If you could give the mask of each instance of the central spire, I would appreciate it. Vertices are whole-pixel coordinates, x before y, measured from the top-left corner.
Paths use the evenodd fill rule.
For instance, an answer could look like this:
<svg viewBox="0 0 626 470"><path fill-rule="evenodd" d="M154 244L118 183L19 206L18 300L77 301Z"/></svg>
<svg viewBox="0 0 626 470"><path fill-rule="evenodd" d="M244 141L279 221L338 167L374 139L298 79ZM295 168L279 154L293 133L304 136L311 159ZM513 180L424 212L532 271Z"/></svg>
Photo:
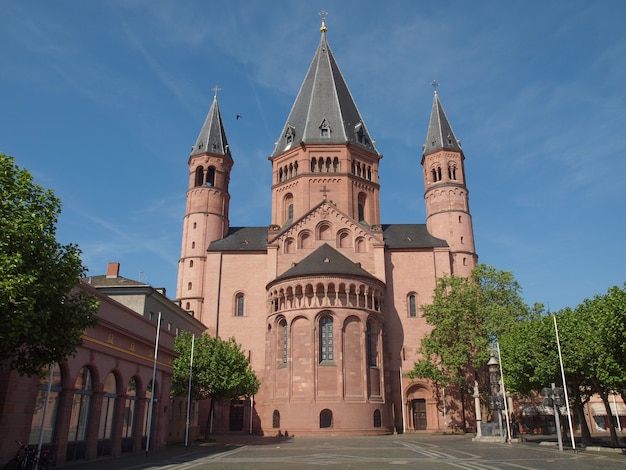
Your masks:
<svg viewBox="0 0 626 470"><path fill-rule="evenodd" d="M326 40L326 26L325 22L326 12L319 12L322 17L321 32L321 39L309 69L281 134L272 153L272 158L301 144L353 144L378 154L357 107Z"/></svg>

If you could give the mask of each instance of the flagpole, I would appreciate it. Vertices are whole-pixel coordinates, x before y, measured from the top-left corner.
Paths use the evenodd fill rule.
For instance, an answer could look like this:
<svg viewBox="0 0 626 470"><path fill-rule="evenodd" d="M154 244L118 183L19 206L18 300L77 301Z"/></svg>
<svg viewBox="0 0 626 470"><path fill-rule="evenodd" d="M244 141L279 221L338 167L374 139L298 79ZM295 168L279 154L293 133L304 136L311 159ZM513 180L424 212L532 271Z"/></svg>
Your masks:
<svg viewBox="0 0 626 470"><path fill-rule="evenodd" d="M193 334L192 337L189 374L188 388L187 413L186 419L185 442L185 447L188 447L188 443L190 420L190 410L191 398L192 376L192 372L194 353L195 338L195 334Z"/></svg>
<svg viewBox="0 0 626 470"><path fill-rule="evenodd" d="M40 430L38 443L37 450L37 458L40 458L43 445L44 435L45 431L45 427L48 411L48 406L50 398L53 378L54 368L55 363L54 362L49 365L49 377L47 386L46 399L44 406L41 426ZM619 421L619 415L618 418Z"/></svg>
<svg viewBox="0 0 626 470"><path fill-rule="evenodd" d="M553 316L558 350L559 360L564 390L566 407L568 416L568 421L572 446L574 450L576 449L575 438L574 437L573 428L569 403L568 389L567 387L564 369L558 329L556 317L554 313ZM556 430L559 432L561 430Z"/></svg>
<svg viewBox="0 0 626 470"><path fill-rule="evenodd" d="M147 436L145 454L148 455L151 433L153 411L155 395L156 385L155 383L156 379L156 373L158 353L160 331L161 321L161 312L159 312L157 326L155 345L153 366L152 381L152 386L150 402L149 407L149 413L147 427Z"/></svg>

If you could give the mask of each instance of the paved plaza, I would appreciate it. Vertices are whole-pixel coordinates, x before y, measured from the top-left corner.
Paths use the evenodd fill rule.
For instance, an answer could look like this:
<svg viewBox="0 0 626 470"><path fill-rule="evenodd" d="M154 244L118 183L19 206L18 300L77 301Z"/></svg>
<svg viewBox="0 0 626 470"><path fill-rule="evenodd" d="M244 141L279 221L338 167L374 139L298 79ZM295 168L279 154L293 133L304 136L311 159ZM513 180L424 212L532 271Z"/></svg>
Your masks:
<svg viewBox="0 0 626 470"><path fill-rule="evenodd" d="M466 436L418 435L411 434L370 437L296 437L285 439L248 436L217 436L214 443L192 445L186 448L179 445L145 455L135 455L80 464L68 464L65 468L76 470L117 470L288 469L316 468L393 469L405 468L420 469L512 470L517 469L536 470L581 470L585 469L601 470L626 469L626 454L607 449L603 451L589 449L575 452L570 448L562 452L552 443L536 441L512 444L473 442L470 435Z"/></svg>

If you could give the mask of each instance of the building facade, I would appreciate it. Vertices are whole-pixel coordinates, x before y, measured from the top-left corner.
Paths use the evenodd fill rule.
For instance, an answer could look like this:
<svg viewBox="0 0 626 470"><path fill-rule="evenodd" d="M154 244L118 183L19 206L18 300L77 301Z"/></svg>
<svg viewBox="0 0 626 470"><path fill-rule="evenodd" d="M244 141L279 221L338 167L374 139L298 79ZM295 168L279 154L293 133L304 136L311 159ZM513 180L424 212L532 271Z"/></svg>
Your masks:
<svg viewBox="0 0 626 470"><path fill-rule="evenodd" d="M169 438L168 429L171 413L169 396L172 372L172 362L176 355L174 349L174 334L161 330L154 388L152 384L156 330L156 324L138 315L133 311L86 284L82 284L76 289L82 289L99 301L98 325L83 332L83 343L74 356L53 367L50 392L48 388L50 375L46 370L42 377L22 377L12 370L0 370L0 463L9 461L18 451L16 441L37 446L42 438L43 449L50 450L58 467L70 462L122 455L126 453L139 452L146 448L149 428L150 403L154 394L149 449L164 447Z"/></svg>
<svg viewBox="0 0 626 470"><path fill-rule="evenodd" d="M252 407L243 403L223 404L212 421L215 430L242 430L249 421L256 432L302 434L386 434L396 429L435 431L444 428L446 419L459 418L459 406L442 406L442 394L425 381L410 381L401 375L413 367L420 341L428 329L419 307L430 302L437 278L447 274L468 275L477 262L462 150L445 113L436 90L421 160L425 189L426 223L384 224L381 218L379 173L382 158L357 107L328 44L326 28L322 22L321 39L303 83L269 159L272 173L271 206L267 227L234 227L229 224L229 183L234 165L216 96L188 160L189 174L176 300L206 326L210 334L224 338L235 337L247 354L262 385ZM447 394L451 405L457 397Z"/></svg>

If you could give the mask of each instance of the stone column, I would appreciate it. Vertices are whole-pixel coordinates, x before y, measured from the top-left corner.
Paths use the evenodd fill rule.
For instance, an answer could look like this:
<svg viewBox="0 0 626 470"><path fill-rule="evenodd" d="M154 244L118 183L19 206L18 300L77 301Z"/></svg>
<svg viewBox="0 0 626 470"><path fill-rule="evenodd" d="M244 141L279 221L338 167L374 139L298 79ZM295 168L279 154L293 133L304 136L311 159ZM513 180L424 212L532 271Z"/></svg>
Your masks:
<svg viewBox="0 0 626 470"><path fill-rule="evenodd" d="M476 423L477 430L476 435L477 439L482 437L482 432L481 427L482 419L480 403L480 397L478 383L475 379L474 386L474 391L473 395L475 407Z"/></svg>

